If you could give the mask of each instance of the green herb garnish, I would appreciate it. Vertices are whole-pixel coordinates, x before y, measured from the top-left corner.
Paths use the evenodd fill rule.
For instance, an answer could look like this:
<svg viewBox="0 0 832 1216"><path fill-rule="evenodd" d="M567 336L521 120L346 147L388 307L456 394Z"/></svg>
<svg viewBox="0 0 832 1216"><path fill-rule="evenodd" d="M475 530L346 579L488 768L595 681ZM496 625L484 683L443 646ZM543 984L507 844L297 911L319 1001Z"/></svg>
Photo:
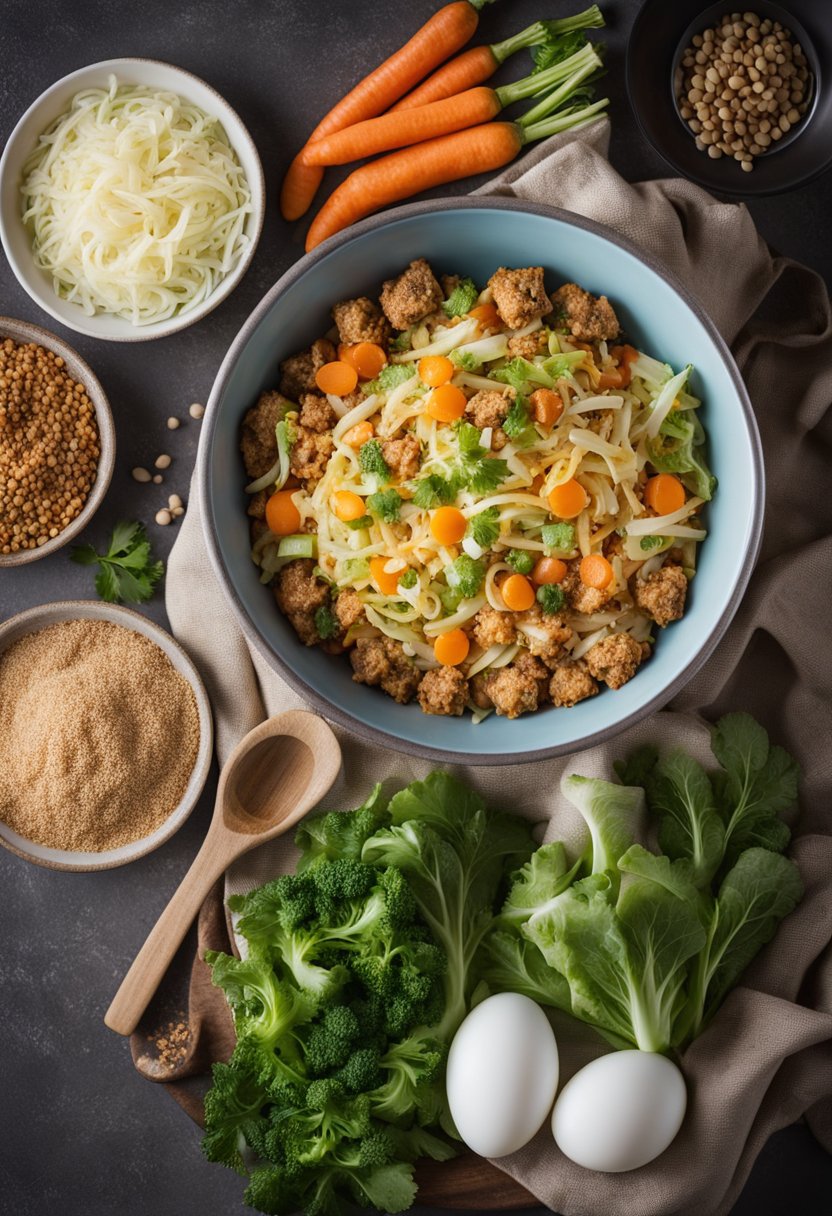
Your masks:
<svg viewBox="0 0 832 1216"><path fill-rule="evenodd" d="M96 589L101 599L114 603L141 603L151 599L156 585L163 576L164 568L162 561L152 559L151 546L143 525L137 522L120 522L115 526L106 555L99 554L92 545L87 544L74 547L70 553L71 560L82 565L99 565L99 570L95 578Z"/></svg>

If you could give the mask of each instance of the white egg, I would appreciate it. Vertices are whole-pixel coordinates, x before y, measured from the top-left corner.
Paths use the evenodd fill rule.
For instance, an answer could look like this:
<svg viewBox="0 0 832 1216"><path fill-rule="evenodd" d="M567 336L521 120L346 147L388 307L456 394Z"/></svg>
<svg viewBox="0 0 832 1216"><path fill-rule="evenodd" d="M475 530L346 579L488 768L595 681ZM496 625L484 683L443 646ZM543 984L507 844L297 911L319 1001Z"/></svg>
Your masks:
<svg viewBox="0 0 832 1216"><path fill-rule="evenodd" d="M446 1084L450 1110L460 1136L473 1151L484 1157L501 1157L514 1152L531 1140L547 1118L556 1094L559 1074L558 1050L554 1034L542 1009L532 1000L517 993L503 993L490 997L474 1008L459 1027L448 1055Z"/></svg>
<svg viewBox="0 0 832 1216"><path fill-rule="evenodd" d="M556 1102L552 1116L552 1130L557 1145L566 1156L583 1167L601 1172L622 1172L639 1168L659 1156L672 1142L684 1119L687 1097L684 1079L678 1068L665 1055L626 1049L597 1058L574 1075L564 1087Z"/></svg>

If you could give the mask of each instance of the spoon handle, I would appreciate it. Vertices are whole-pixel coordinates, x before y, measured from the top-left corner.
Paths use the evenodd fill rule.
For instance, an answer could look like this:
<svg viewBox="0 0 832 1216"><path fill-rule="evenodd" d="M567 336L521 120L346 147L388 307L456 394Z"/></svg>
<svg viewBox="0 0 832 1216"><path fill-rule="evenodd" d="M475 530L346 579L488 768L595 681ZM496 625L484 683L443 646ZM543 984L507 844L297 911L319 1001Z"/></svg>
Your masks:
<svg viewBox="0 0 832 1216"><path fill-rule="evenodd" d="M156 923L125 976L104 1018L105 1024L117 1033L127 1036L132 1033L157 989L211 887L240 849L233 849L233 842L222 840L226 833L214 825L180 885Z"/></svg>

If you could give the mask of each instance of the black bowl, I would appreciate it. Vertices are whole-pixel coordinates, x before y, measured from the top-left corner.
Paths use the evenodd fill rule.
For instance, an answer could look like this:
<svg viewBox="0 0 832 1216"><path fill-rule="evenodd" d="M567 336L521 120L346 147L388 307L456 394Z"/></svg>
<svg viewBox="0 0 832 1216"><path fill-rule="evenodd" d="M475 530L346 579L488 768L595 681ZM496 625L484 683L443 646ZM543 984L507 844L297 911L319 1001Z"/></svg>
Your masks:
<svg viewBox="0 0 832 1216"><path fill-rule="evenodd" d="M827 85L832 73L832 21L823 0L789 0L784 6L764 0L749 0L748 10L781 22L801 44L813 75L813 87L806 115L773 150L756 158L752 173L743 172L737 162L727 157L712 159L696 148L693 135L678 113L673 80L682 54L692 35L705 29L724 13L736 11L730 0L703 8L699 0L646 0L636 17L627 47L626 79L629 98L642 133L676 172L717 194L738 197L773 195L804 185L832 165L832 92Z"/></svg>

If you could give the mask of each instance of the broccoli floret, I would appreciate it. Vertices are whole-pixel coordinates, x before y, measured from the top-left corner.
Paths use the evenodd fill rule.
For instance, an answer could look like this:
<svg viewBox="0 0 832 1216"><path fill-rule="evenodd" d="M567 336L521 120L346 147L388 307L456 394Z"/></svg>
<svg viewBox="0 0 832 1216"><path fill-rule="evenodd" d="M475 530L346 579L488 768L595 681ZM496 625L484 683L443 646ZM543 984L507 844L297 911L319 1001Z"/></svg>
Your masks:
<svg viewBox="0 0 832 1216"><path fill-rule="evenodd" d="M505 561L509 565L511 569L520 574L527 575L531 573L535 564L535 558L532 552L520 549L512 548L505 557Z"/></svg>
<svg viewBox="0 0 832 1216"><path fill-rule="evenodd" d="M379 491L369 496L367 500L368 511L388 523L392 523L398 521L403 500L397 491L393 488L383 491Z"/></svg>
<svg viewBox="0 0 832 1216"><path fill-rule="evenodd" d="M306 818L296 833L295 844L302 852L298 868L302 873L319 858L335 859L346 858L360 859L362 845L383 823L387 802L382 793L381 785L377 784L365 803L354 811L324 813Z"/></svg>
<svg viewBox="0 0 832 1216"><path fill-rule="evenodd" d="M336 1075L336 1079L351 1093L359 1093L373 1089L380 1083L381 1077L379 1066L380 1053L378 1049L373 1047L361 1047L352 1053ZM365 1028L362 1023L361 1036L365 1038ZM356 1006L356 1011L361 1006Z"/></svg>
<svg viewBox="0 0 832 1216"><path fill-rule="evenodd" d="M249 1141L254 1125L269 1126L262 1116L262 1111L267 1101L267 1096L256 1074L239 1064L215 1063L212 1068L213 1083L204 1100L205 1128L202 1150L208 1160L224 1164L242 1174L246 1172L240 1149L241 1136Z"/></svg>
<svg viewBox="0 0 832 1216"><path fill-rule="evenodd" d="M308 1070L313 1076L321 1077L342 1066L346 1063L359 1036L360 1031L357 1018L352 1009L345 1005L335 1005L327 1008L321 1021L312 1027L305 1044L305 1057Z"/></svg>
<svg viewBox="0 0 832 1216"><path fill-rule="evenodd" d="M418 581L418 577L415 570L410 568L404 572L404 573L399 580L399 585L406 589L410 589L414 587Z"/></svg>
<svg viewBox="0 0 832 1216"><path fill-rule="evenodd" d="M417 916L416 903L406 879L397 867L389 866L380 872L379 885L385 896L385 922L392 929L400 929L410 925Z"/></svg>
<svg viewBox="0 0 832 1216"><path fill-rule="evenodd" d="M389 392L414 376L415 372L412 364L406 363L402 364L389 364L383 368L376 379L363 385L363 392L367 396L382 392ZM394 349L399 349L393 343Z"/></svg>
<svg viewBox="0 0 832 1216"><path fill-rule="evenodd" d="M541 531L541 536L547 555L554 553L569 553L574 549L576 540L575 526L571 524L562 522L544 525Z"/></svg>
<svg viewBox="0 0 832 1216"><path fill-rule="evenodd" d="M457 349L451 352L449 356L450 360L464 371L471 373L476 373L480 371L482 367L482 362L471 351L461 351Z"/></svg>
<svg viewBox="0 0 832 1216"><path fill-rule="evenodd" d="M222 988L231 1007L238 1036L252 1036L266 1047L274 1048L277 1043L297 1027L311 1020L315 1010L314 1000L288 983L279 980L270 962L252 957L242 960L221 953L208 951L204 957L212 971L212 983Z"/></svg>
<svg viewBox="0 0 832 1216"><path fill-rule="evenodd" d="M363 899L368 896L375 882L376 874L374 869L353 858L342 857L312 867L306 872L314 885L314 907L317 914L323 921L338 915L344 903Z"/></svg>
<svg viewBox="0 0 832 1216"><path fill-rule="evenodd" d="M464 598L470 598L476 595L479 591L485 576L485 566L482 559L474 559L466 554L462 554L444 570L447 585L460 594Z"/></svg>
<svg viewBox="0 0 832 1216"><path fill-rule="evenodd" d="M560 612L564 607L566 600L564 592L558 584L543 584L537 589L536 598L545 614L554 614Z"/></svg>
<svg viewBox="0 0 832 1216"><path fill-rule="evenodd" d="M385 484L390 481L392 476L391 471L383 456L381 444L378 439L372 439L360 446L359 453L359 462L362 472L375 478L381 484Z"/></svg>

